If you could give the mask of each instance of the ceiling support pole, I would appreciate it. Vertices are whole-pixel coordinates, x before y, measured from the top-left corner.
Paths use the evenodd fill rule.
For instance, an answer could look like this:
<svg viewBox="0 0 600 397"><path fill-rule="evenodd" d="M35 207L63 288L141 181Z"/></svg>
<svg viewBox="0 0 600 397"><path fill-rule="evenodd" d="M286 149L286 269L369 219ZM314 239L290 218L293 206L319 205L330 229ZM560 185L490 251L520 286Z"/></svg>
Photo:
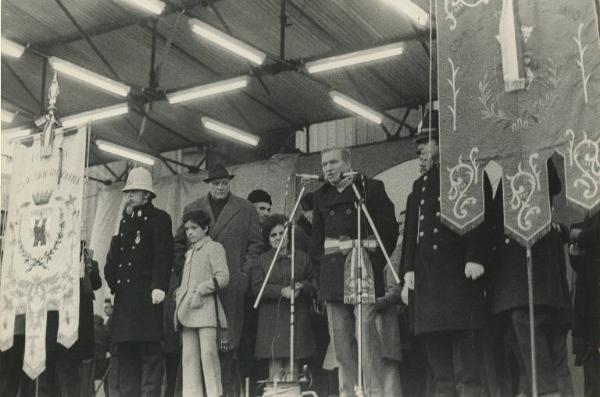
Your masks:
<svg viewBox="0 0 600 397"><path fill-rule="evenodd" d="M68 18L90 46L95 53L108 69L111 73L117 80L122 81L115 69L114 69L91 39L75 19L68 9L64 5L61 0L54 0Z"/></svg>
<svg viewBox="0 0 600 397"><path fill-rule="evenodd" d="M45 95L46 89L47 71L47 67L48 61L45 57L42 61L42 75L41 82L40 103L40 114L44 114L45 108L45 104L46 100Z"/></svg>
<svg viewBox="0 0 600 397"><path fill-rule="evenodd" d="M286 28L288 25L288 19L286 9L287 4L287 0L281 0L280 23L280 49L279 58L284 61L285 59L286 35Z"/></svg>

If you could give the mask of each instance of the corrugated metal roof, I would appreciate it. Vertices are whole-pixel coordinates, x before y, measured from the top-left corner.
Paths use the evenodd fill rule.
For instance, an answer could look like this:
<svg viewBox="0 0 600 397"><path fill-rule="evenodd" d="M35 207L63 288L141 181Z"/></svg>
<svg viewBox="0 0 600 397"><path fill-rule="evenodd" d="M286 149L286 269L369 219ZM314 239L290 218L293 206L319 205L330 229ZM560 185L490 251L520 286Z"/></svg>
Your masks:
<svg viewBox="0 0 600 397"><path fill-rule="evenodd" d="M274 131L293 131L305 125L347 116L346 112L333 104L327 93L334 88L380 111L424 102L428 96L428 54L422 44L415 40L405 41L405 52L401 56L361 66L309 76L300 71L267 71L259 78L252 78L249 86L241 91L183 104L171 105L158 97L148 114L167 129L148 122L143 139L138 140L135 135L142 117L132 111L126 117L94 124L93 131L99 136L144 150L146 142L159 151L167 151L217 139L202 129L200 117L207 115L259 135L269 136ZM213 7L195 6L186 8L186 15L171 11L157 19L156 64L160 62L167 41L172 38L172 45L159 76L159 89L169 91L257 72L248 62L209 43L192 32L188 23L189 17L195 17L268 53L271 57L267 63L277 62L280 49L280 0L220 0L212 3ZM406 38L414 38L417 33L413 24L402 15L388 8L381 1L347 0L287 0L286 60L314 59L372 47ZM152 20L144 13L115 1L79 0L60 0L80 26L90 34L90 39L123 81L138 89L148 88L152 45ZM55 1L23 0L2 0L2 35L21 43L30 43L35 50L44 54L58 56L110 78L115 77ZM39 112L43 58L30 52L19 60L2 59L2 97L18 106ZM59 75L61 91L58 101L59 113L67 115L117 103L124 100ZM10 66L37 100L31 97L8 69ZM92 163L105 157L93 155ZM46 88L52 75L48 68ZM191 3L169 0L170 4ZM427 0L416 0L424 7ZM131 104L144 105L131 99Z"/></svg>

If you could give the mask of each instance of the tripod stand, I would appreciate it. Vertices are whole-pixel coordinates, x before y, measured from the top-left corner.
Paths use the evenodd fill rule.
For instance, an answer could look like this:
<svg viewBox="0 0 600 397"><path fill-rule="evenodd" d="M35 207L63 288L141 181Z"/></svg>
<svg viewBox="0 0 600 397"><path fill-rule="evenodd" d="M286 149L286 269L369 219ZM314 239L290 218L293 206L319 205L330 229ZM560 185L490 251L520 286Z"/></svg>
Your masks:
<svg viewBox="0 0 600 397"><path fill-rule="evenodd" d="M387 264L397 284L399 284L400 280L392 264L389 256L378 231L362 196L356 185L355 180L353 180L351 185L356 198L357 214L357 239L354 245L357 250L357 260L351 264L357 276L357 286L355 293L358 310L357 320L358 324L357 331L358 356L357 369L357 383L355 392L357 397L361 397L365 396L363 381L363 359L362 355L363 339L362 327L363 321L363 299L362 282L363 276L362 272L363 262L363 249L364 243L362 237L362 214L364 214L380 248L385 258ZM360 173L359 175L364 188L364 176Z"/></svg>

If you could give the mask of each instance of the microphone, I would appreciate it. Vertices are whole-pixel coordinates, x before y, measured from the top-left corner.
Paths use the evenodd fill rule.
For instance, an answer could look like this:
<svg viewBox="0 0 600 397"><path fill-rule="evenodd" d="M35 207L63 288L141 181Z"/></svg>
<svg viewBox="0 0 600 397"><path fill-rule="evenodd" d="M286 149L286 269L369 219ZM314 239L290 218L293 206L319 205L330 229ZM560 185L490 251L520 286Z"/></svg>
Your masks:
<svg viewBox="0 0 600 397"><path fill-rule="evenodd" d="M295 177L305 179L307 179L319 181L324 181L325 179L323 175L309 174L295 174Z"/></svg>

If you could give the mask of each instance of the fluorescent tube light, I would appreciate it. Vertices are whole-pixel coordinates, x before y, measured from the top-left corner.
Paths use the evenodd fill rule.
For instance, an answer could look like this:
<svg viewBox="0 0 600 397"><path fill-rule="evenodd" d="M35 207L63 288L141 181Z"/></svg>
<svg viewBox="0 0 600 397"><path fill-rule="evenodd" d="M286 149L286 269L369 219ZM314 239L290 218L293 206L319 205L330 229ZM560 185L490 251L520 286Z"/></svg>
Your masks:
<svg viewBox="0 0 600 397"><path fill-rule="evenodd" d="M24 54L25 47L10 40L6 39L2 36L0 44L1 53L12 57L19 58Z"/></svg>
<svg viewBox="0 0 600 397"><path fill-rule="evenodd" d="M127 102L122 104L114 105L68 116L62 118L62 126L65 128L73 127L89 123L95 121L112 117L128 113L128 106Z"/></svg>
<svg viewBox="0 0 600 397"><path fill-rule="evenodd" d="M122 83L110 79L69 62L56 57L50 57L49 60L54 69L71 77L104 90L123 97L127 96L130 90L130 87Z"/></svg>
<svg viewBox="0 0 600 397"><path fill-rule="evenodd" d="M173 104L177 103L205 97L238 89L246 87L249 82L249 76L243 76L214 83L199 86L167 94L167 98L169 103Z"/></svg>
<svg viewBox="0 0 600 397"><path fill-rule="evenodd" d="M21 127L17 127L10 129L2 130L1 134L2 140L3 141L7 140L9 141L30 135L33 129L29 129Z"/></svg>
<svg viewBox="0 0 600 397"><path fill-rule="evenodd" d="M208 129L221 134L228 137L242 142L250 145L255 146L258 144L259 138L256 136L236 128L220 122L211 118L207 117L202 117L201 119L204 127Z"/></svg>
<svg viewBox="0 0 600 397"><path fill-rule="evenodd" d="M163 12L166 6L164 2L156 0L121 0L119 1L124 2L141 9L154 14L159 15Z"/></svg>
<svg viewBox="0 0 600 397"><path fill-rule="evenodd" d="M141 152L134 150L102 140L96 140L96 146L101 150L115 155L121 157L125 158L145 164L152 166L156 160L153 157Z"/></svg>
<svg viewBox="0 0 600 397"><path fill-rule="evenodd" d="M0 114L0 120L5 123L12 123L16 115L17 114L3 109L1 109Z"/></svg>
<svg viewBox="0 0 600 397"><path fill-rule="evenodd" d="M412 19L418 24L422 26L427 26L429 19L429 14L416 4L409 0L382 0L382 2L392 7L401 12Z"/></svg>
<svg viewBox="0 0 600 397"><path fill-rule="evenodd" d="M188 21L193 32L207 39L229 51L233 52L240 56L245 58L254 63L260 65L266 60L266 54L243 42L203 22L196 19L191 19Z"/></svg>
<svg viewBox="0 0 600 397"><path fill-rule="evenodd" d="M369 62L381 59L399 55L403 53L404 47L402 43L394 43L388 45L337 56L326 58L319 60L306 63L305 67L309 73L316 73L335 69Z"/></svg>
<svg viewBox="0 0 600 397"><path fill-rule="evenodd" d="M350 111L359 115L377 124L382 124L383 120L383 116L379 113L371 109L349 97L342 94L336 91L331 91L329 94L334 102Z"/></svg>

